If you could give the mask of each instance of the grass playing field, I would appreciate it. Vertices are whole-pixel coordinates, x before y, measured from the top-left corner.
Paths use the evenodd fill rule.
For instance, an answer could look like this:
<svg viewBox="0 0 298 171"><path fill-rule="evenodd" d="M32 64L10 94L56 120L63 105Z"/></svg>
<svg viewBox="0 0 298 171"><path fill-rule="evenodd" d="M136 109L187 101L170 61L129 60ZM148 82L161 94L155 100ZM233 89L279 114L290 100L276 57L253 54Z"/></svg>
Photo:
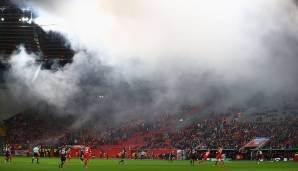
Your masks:
<svg viewBox="0 0 298 171"><path fill-rule="evenodd" d="M81 164L79 159L73 159L66 162L65 166L63 170L68 171L84 170L93 171L158 171L199 171L219 170L246 171L298 171L298 163L292 162L278 162L274 163L268 162L264 162L259 165L253 161L234 161L226 162L225 167L221 169L220 164L216 169L211 162L206 162L199 165L190 166L188 161L175 161L171 162L165 161L158 161L146 160L142 161L136 160L127 160L125 165L118 165L118 160L99 160L95 159L90 161L87 169L83 168ZM31 158L25 157L14 157L11 164L4 163L2 159L0 166L0 171L54 171L59 170L58 167L59 158L44 159L42 158L40 159L40 163L38 166L36 163L32 164L31 162Z"/></svg>

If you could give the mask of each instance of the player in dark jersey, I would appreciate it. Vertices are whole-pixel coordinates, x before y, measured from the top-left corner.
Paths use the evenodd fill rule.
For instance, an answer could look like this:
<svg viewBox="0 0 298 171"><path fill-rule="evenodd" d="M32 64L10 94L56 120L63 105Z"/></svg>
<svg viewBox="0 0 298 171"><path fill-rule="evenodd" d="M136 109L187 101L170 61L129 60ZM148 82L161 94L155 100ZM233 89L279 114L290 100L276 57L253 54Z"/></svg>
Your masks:
<svg viewBox="0 0 298 171"><path fill-rule="evenodd" d="M12 158L12 154L10 145L7 144L4 149L5 157L5 162L7 163L11 163Z"/></svg>
<svg viewBox="0 0 298 171"><path fill-rule="evenodd" d="M67 150L66 146L64 146L60 148L60 159L59 168L61 168L61 170L64 166L66 160L67 154Z"/></svg>
<svg viewBox="0 0 298 171"><path fill-rule="evenodd" d="M173 162L174 155L171 151L169 154L169 156L168 160L171 162Z"/></svg>
<svg viewBox="0 0 298 171"><path fill-rule="evenodd" d="M121 159L118 164L124 164L125 163L124 160L126 156L126 150L123 146L123 148L121 152L121 157L120 155Z"/></svg>
<svg viewBox="0 0 298 171"><path fill-rule="evenodd" d="M261 160L262 162L263 155L262 151L259 149L258 148L256 155L256 159L258 164L260 164Z"/></svg>
<svg viewBox="0 0 298 171"><path fill-rule="evenodd" d="M82 145L80 148L80 159L82 164L83 164L84 158L84 147Z"/></svg>
<svg viewBox="0 0 298 171"><path fill-rule="evenodd" d="M197 158L197 153L195 149L193 148L191 148L189 152L189 155L190 163L193 167Z"/></svg>

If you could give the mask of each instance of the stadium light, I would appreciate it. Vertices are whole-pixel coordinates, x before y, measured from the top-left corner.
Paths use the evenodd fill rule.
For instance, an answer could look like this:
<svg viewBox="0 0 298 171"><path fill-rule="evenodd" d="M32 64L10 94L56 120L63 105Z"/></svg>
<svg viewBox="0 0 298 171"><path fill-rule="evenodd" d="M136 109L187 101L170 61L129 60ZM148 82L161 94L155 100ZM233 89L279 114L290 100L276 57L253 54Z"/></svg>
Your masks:
<svg viewBox="0 0 298 171"><path fill-rule="evenodd" d="M31 24L32 24L32 19L31 19L26 23Z"/></svg>
<svg viewBox="0 0 298 171"><path fill-rule="evenodd" d="M22 8L22 10L23 12L28 11L30 11L30 8Z"/></svg>
<svg viewBox="0 0 298 171"><path fill-rule="evenodd" d="M29 18L25 17L22 17L21 20L23 22L28 22Z"/></svg>
<svg viewBox="0 0 298 171"><path fill-rule="evenodd" d="M98 98L103 99L105 97L101 95L99 96L98 97Z"/></svg>
<svg viewBox="0 0 298 171"><path fill-rule="evenodd" d="M1 16L1 21L4 22L6 20L2 17Z"/></svg>
<svg viewBox="0 0 298 171"><path fill-rule="evenodd" d="M32 20L33 22L32 18L24 17L23 17L19 19L19 22L28 23L28 24L32 24Z"/></svg>

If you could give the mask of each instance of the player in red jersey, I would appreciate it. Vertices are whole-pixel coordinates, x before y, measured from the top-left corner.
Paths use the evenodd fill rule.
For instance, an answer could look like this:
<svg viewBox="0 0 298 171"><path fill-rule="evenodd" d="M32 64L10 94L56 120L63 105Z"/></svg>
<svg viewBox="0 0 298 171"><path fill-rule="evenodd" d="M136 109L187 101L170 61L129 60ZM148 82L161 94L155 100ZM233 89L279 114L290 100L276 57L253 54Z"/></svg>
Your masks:
<svg viewBox="0 0 298 171"><path fill-rule="evenodd" d="M91 157L91 147L88 146L90 145L86 145L84 148L84 152L83 165L86 169L87 167L88 162Z"/></svg>
<svg viewBox="0 0 298 171"><path fill-rule="evenodd" d="M223 168L224 166L224 162L222 156L222 146L219 146L218 149L216 156L216 159L215 166L217 166L218 161L221 161L222 165Z"/></svg>
<svg viewBox="0 0 298 171"><path fill-rule="evenodd" d="M203 154L201 162L200 160L199 163L202 163L203 161L207 161L208 158L210 154L210 149L208 148L206 152Z"/></svg>
<svg viewBox="0 0 298 171"><path fill-rule="evenodd" d="M71 148L67 148L66 154L68 154L66 156L67 160L71 160L72 156L71 155Z"/></svg>

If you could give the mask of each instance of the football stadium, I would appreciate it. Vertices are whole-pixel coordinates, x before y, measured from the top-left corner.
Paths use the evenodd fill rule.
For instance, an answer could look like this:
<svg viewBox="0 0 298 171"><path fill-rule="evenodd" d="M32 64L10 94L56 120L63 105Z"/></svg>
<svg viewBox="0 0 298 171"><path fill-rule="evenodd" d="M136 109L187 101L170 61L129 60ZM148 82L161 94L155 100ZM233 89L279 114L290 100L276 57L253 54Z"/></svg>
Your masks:
<svg viewBox="0 0 298 171"><path fill-rule="evenodd" d="M101 170L108 171L126 170L161 171L209 170L260 171L298 171L298 0L96 0L0 0L0 170L7 171Z"/></svg>

